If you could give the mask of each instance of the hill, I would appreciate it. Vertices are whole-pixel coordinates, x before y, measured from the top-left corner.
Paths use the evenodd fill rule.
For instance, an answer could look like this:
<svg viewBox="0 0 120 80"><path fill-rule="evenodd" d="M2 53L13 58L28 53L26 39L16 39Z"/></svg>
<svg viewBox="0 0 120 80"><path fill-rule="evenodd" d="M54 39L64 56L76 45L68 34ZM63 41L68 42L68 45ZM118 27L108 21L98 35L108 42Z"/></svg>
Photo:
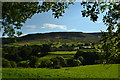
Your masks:
<svg viewBox="0 0 120 80"><path fill-rule="evenodd" d="M20 37L16 40L19 42L29 42L33 41L37 42L35 41L46 42L50 42L48 41L54 42L58 42L58 41L63 43L70 42L80 42L87 43L91 42L95 43L99 42L100 38L98 37L102 34L100 33L89 33L75 32L53 32L49 33L42 33L30 34L23 36ZM3 38L3 40L2 38L3 44L10 43L14 40L11 40L7 38Z"/></svg>

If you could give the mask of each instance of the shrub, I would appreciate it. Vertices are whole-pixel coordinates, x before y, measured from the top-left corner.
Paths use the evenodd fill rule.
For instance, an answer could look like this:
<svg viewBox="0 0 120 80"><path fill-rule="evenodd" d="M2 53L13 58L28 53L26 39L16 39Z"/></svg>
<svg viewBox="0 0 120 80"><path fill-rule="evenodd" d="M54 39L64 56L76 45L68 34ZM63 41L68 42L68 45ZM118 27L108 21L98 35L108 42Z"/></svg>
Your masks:
<svg viewBox="0 0 120 80"><path fill-rule="evenodd" d="M85 52L78 50L80 51L77 51L76 55L75 53L74 59L78 59L81 55L82 56L84 60L82 61L84 62L81 61L83 65L87 65L92 64L90 65L95 64L96 64L96 60L99 60L99 56L97 52Z"/></svg>
<svg viewBox="0 0 120 80"><path fill-rule="evenodd" d="M59 56L57 57L49 59L51 60L46 60L42 61L39 67L46 68L60 68L66 66L67 62L63 57Z"/></svg>
<svg viewBox="0 0 120 80"><path fill-rule="evenodd" d="M41 50L41 46L39 45L32 45L31 48L32 46L32 51L31 55L34 56L40 57L39 56L39 54L38 54Z"/></svg>
<svg viewBox="0 0 120 80"><path fill-rule="evenodd" d="M19 60L18 56L19 58L18 51L18 47L13 46L15 47L11 46L3 46L2 50L3 52L2 53L3 55L1 56L10 61L15 61L15 62L19 61Z"/></svg>
<svg viewBox="0 0 120 80"><path fill-rule="evenodd" d="M74 64L71 66L80 66L82 64L80 60L76 59L74 59L72 63Z"/></svg>
<svg viewBox="0 0 120 80"><path fill-rule="evenodd" d="M49 59L53 62L52 67L53 68L55 68L61 66L60 64L60 60L59 59L55 57L56 58Z"/></svg>
<svg viewBox="0 0 120 80"><path fill-rule="evenodd" d="M59 59L60 63L61 66L64 67L68 64L67 63L66 59L63 58L65 57L60 56L55 58Z"/></svg>
<svg viewBox="0 0 120 80"><path fill-rule="evenodd" d="M12 68L16 68L17 66L16 62L12 61L10 61L10 64Z"/></svg>
<svg viewBox="0 0 120 80"><path fill-rule="evenodd" d="M47 55L50 50L51 52L51 45L47 44L43 44L42 46L41 44L41 51L40 49L41 54L40 55L41 57Z"/></svg>
<svg viewBox="0 0 120 80"><path fill-rule="evenodd" d="M49 60L45 60L43 61L42 61L39 67L46 68L52 68L53 62Z"/></svg>
<svg viewBox="0 0 120 80"><path fill-rule="evenodd" d="M25 60L27 61L22 61L18 62L17 66L20 67L24 67L25 68L29 67L29 60Z"/></svg>
<svg viewBox="0 0 120 80"><path fill-rule="evenodd" d="M32 47L28 46L29 45L25 45L18 48L19 49L18 54L23 60L28 60L32 53Z"/></svg>
<svg viewBox="0 0 120 80"><path fill-rule="evenodd" d="M37 63L38 63L39 58L35 56L31 56L29 60L30 61L29 65L31 66L29 67L38 67Z"/></svg>
<svg viewBox="0 0 120 80"><path fill-rule="evenodd" d="M11 66L10 61L6 60L8 59L2 58L2 67L5 68L10 68Z"/></svg>
<svg viewBox="0 0 120 80"><path fill-rule="evenodd" d="M120 52L115 59L114 61L116 64L120 64Z"/></svg>
<svg viewBox="0 0 120 80"><path fill-rule="evenodd" d="M81 55L80 57L79 55L78 60L80 60L82 64L83 64L85 60Z"/></svg>
<svg viewBox="0 0 120 80"><path fill-rule="evenodd" d="M55 65L54 67L55 69L59 69L63 67L59 65Z"/></svg>
<svg viewBox="0 0 120 80"><path fill-rule="evenodd" d="M62 56L60 56L50 59L53 63L52 67L53 65L53 68L57 68L60 67L58 68L65 67L67 63L67 62Z"/></svg>
<svg viewBox="0 0 120 80"><path fill-rule="evenodd" d="M71 67L72 65L73 67L73 59L67 59L67 66Z"/></svg>

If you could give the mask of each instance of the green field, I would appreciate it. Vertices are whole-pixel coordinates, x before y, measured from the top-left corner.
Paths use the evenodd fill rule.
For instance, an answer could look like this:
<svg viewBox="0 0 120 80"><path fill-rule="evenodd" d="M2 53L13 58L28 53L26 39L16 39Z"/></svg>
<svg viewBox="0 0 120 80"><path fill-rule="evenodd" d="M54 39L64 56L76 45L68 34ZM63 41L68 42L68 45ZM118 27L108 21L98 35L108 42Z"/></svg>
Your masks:
<svg viewBox="0 0 120 80"><path fill-rule="evenodd" d="M48 52L51 54L74 54L78 51L57 51L55 52Z"/></svg>
<svg viewBox="0 0 120 80"><path fill-rule="evenodd" d="M5 78L118 78L118 66L120 66L119 64L111 64L107 65L90 65L84 66L74 67L70 67L58 69L42 68L2 68L2 77Z"/></svg>
<svg viewBox="0 0 120 80"><path fill-rule="evenodd" d="M58 51L54 52L49 52L49 55L43 57L40 59L48 59L58 56L62 56L66 59L68 59L73 58L77 51ZM80 50L85 52L88 51L97 51L94 49L80 49Z"/></svg>
<svg viewBox="0 0 120 80"><path fill-rule="evenodd" d="M77 51L57 51L55 52L49 52L49 55L45 56L46 57L51 57L54 56L52 57L62 56L66 59L68 59L73 58Z"/></svg>
<svg viewBox="0 0 120 80"><path fill-rule="evenodd" d="M39 59L40 62L46 60L50 60L48 59L54 58L58 56L62 56L66 59L70 59L74 57L74 54L76 54L76 51L58 51L54 52L49 52L49 54L40 58Z"/></svg>

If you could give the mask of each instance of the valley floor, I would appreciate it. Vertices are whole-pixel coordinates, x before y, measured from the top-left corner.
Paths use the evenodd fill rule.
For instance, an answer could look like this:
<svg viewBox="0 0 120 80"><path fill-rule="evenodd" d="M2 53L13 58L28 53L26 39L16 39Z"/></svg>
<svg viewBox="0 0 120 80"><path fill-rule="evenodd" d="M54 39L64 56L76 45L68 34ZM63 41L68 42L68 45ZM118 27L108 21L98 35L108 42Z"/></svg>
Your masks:
<svg viewBox="0 0 120 80"><path fill-rule="evenodd" d="M107 65L99 64L97 65L91 65L83 66L73 67L69 67L58 69L42 68L2 68L2 76L3 80L5 78L22 78L20 79L25 78L118 78L119 76L118 77L119 73L118 73L119 71L118 66L120 66L120 64L111 64Z"/></svg>

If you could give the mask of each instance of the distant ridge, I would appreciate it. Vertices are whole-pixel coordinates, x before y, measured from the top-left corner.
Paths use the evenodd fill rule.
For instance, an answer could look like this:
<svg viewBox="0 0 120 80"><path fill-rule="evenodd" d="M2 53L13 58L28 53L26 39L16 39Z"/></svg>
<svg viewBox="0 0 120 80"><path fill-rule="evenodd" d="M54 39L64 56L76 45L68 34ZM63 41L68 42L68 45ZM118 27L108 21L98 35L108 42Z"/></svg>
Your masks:
<svg viewBox="0 0 120 80"><path fill-rule="evenodd" d="M28 42L32 40L33 41L42 41L40 42L49 41L53 41L53 42L57 41L64 42L82 42L87 43L92 42L96 43L99 42L100 38L98 37L102 35L101 34L100 32L96 33L90 33L76 32L52 32L48 33L41 33L29 34L19 37L20 38L16 41L21 42L27 41ZM3 38L3 44L11 43L11 41L7 38Z"/></svg>

